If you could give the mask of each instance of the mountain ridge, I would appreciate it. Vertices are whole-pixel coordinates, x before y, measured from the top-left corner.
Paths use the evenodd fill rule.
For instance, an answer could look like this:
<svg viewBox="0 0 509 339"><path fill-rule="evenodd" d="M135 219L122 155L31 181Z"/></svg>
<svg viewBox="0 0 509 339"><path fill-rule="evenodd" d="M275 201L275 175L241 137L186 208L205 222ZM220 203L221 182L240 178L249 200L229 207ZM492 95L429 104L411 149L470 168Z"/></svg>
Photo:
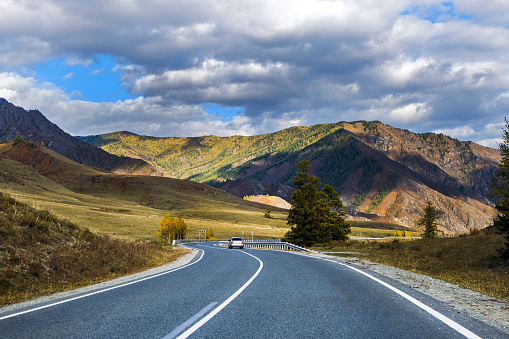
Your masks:
<svg viewBox="0 0 509 339"><path fill-rule="evenodd" d="M92 166L116 173L123 174L163 175L160 171L154 168L141 159L137 159L126 157L119 157L72 136L64 131L55 124L51 122L38 110L31 110L27 111L8 102L8 101L0 97L0 140L4 139L13 140L17 134L25 139L38 144L44 143L46 147L70 159L82 164Z"/></svg>
<svg viewBox="0 0 509 339"><path fill-rule="evenodd" d="M161 138L137 135L129 132L120 132L80 138L117 155L137 155L168 174L176 177L210 184L240 197L247 195L275 195L289 201L293 190L291 183L297 161L308 159L312 168L311 173L321 178L323 183L332 184L341 195L351 217L396 222L413 228L422 213L422 205L429 199L443 212L443 231L447 233L462 233L488 226L494 212L488 197L490 179L501 158L497 150L466 141L460 141L442 134L426 133L419 134L387 125L377 121L355 121L320 125L292 127L281 131L249 137L241 136L224 137L208 136L188 138Z"/></svg>
<svg viewBox="0 0 509 339"><path fill-rule="evenodd" d="M442 231L453 234L483 228L489 225L495 212L488 198L490 179L501 160L499 151L467 141L460 141L441 134L427 133L419 134L387 125L377 121L357 121L294 127L271 133L254 136L219 137L215 136L158 138L126 132L84 137L72 137L35 110L27 111L0 98L0 138L12 139L19 134L26 140L31 140L36 146L41 144L72 160L119 174L136 174L177 178L208 184L239 197L250 195L272 195L290 201L293 189L291 182L296 170L296 164L302 160L309 160L312 174L322 179L322 183L332 185L341 196L350 218L392 222L415 228L426 201L431 201L441 212Z"/></svg>

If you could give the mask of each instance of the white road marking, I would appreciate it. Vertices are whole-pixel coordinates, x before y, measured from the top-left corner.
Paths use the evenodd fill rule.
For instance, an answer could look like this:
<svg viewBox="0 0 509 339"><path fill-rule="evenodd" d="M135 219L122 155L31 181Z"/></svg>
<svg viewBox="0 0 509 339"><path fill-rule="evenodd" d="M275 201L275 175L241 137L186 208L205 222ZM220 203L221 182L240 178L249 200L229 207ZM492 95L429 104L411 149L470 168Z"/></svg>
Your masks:
<svg viewBox="0 0 509 339"><path fill-rule="evenodd" d="M203 316L211 309L216 305L219 303L217 302L212 302L186 321L176 328L171 332L164 337L162 338L165 339L172 339L174 338L194 323Z"/></svg>
<svg viewBox="0 0 509 339"><path fill-rule="evenodd" d="M180 267L151 276L136 280L126 283L114 286L104 289L82 295L72 298L53 303L27 310L11 314L6 316L0 317L0 321L10 318L44 309L76 300L88 297L94 295L117 289L151 279L171 273L190 266L195 264L200 261L203 257L205 252L201 249L202 253L199 259L194 262L185 265Z"/></svg>
<svg viewBox="0 0 509 339"><path fill-rule="evenodd" d="M467 338L472 339L480 339L482 338L449 318L428 306L416 299L402 291L375 277L361 270L347 264L339 262L324 258L317 257L309 255L294 253L306 257L319 259L331 262L340 265L344 266L361 274L371 279L384 286L406 299L430 314L461 334Z"/></svg>
<svg viewBox="0 0 509 339"><path fill-rule="evenodd" d="M177 338L180 339L186 338L189 336L210 320L230 303L251 284L261 271L263 267L263 262L258 258L253 255L248 253L244 251L239 250L239 251L248 255L254 258L259 261L260 265L256 273L239 289L231 296L211 312L194 325L181 335Z"/></svg>

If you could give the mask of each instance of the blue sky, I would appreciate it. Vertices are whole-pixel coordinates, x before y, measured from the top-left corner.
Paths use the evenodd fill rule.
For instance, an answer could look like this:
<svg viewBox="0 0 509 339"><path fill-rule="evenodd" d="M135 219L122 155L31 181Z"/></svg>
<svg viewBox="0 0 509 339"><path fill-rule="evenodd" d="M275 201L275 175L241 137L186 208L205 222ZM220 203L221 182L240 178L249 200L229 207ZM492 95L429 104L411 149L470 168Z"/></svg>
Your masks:
<svg viewBox="0 0 509 339"><path fill-rule="evenodd" d="M159 136L248 135L267 133L293 126L359 120L378 120L393 126L419 132L439 132L464 140L470 140L496 148L509 107L509 4L499 1L475 1L391 0L387 1L355 0L320 1L316 0L223 1L217 0L160 1L156 0L92 0L86 1L64 0L17 1L0 0L0 96L27 109L38 109L49 119L73 135L90 135L126 130L139 134Z"/></svg>
<svg viewBox="0 0 509 339"><path fill-rule="evenodd" d="M115 60L111 56L105 55L98 55L91 59L75 64L65 58L59 58L36 65L34 68L36 74L35 78L41 82L50 82L63 89L72 98L94 102L102 102L131 99L136 98L131 95L122 87L122 83L119 77L119 71L115 70L116 64Z"/></svg>
<svg viewBox="0 0 509 339"><path fill-rule="evenodd" d="M411 7L407 9L400 14L405 15L414 15L424 20L430 21L431 23L444 22L449 22L453 20L464 20L469 21L473 20L472 15L465 13L457 12L454 2L438 2L429 6L419 6Z"/></svg>

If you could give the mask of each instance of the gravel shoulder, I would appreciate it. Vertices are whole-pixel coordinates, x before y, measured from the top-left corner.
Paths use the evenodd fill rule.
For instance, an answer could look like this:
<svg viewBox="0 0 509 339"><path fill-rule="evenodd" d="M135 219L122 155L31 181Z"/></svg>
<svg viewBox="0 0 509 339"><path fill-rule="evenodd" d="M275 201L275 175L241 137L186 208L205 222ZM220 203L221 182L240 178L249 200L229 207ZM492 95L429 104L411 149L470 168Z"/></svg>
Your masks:
<svg viewBox="0 0 509 339"><path fill-rule="evenodd" d="M509 302L490 297L440 280L416 273L381 264L364 261L357 258L332 256L323 254L317 254L326 257L330 260L340 261L346 263L352 264L359 268L370 270L377 273L395 280L407 286L433 298L458 311L464 312L468 313L471 317L490 325L508 334L509 336Z"/></svg>

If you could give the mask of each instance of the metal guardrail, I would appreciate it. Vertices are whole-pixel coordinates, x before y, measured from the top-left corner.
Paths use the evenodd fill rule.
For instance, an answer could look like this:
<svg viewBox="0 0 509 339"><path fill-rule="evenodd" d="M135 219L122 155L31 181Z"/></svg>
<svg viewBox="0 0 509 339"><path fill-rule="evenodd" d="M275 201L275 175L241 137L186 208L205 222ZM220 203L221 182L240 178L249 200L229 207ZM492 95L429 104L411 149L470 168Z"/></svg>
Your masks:
<svg viewBox="0 0 509 339"><path fill-rule="evenodd" d="M172 245L175 245L181 243L187 243L204 242L216 242L223 241L227 241L230 239L176 239L172 241Z"/></svg>
<svg viewBox="0 0 509 339"><path fill-rule="evenodd" d="M422 237L414 236L408 237L400 236L402 237L395 236L397 237L391 236L378 238L368 237L352 237L352 236L348 239L353 240L374 240L374 241L378 240L397 239L403 239L401 240L408 239L422 239Z"/></svg>
<svg viewBox="0 0 509 339"><path fill-rule="evenodd" d="M316 251L310 250L303 247L298 246L294 244L286 242L281 242L280 239L269 239L265 240L244 240L244 247L249 248L253 248L275 250L289 250L298 251L318 253ZM217 242L221 246L228 246L229 239L180 239L176 240L173 240L172 245L175 245L180 243L203 242Z"/></svg>
<svg viewBox="0 0 509 339"><path fill-rule="evenodd" d="M279 250L291 250L295 251L316 252L296 245L291 243L286 242L282 242L278 239L273 240L244 240L244 248L256 248L260 249ZM218 242L220 246L228 246L228 240L226 241L220 241Z"/></svg>

